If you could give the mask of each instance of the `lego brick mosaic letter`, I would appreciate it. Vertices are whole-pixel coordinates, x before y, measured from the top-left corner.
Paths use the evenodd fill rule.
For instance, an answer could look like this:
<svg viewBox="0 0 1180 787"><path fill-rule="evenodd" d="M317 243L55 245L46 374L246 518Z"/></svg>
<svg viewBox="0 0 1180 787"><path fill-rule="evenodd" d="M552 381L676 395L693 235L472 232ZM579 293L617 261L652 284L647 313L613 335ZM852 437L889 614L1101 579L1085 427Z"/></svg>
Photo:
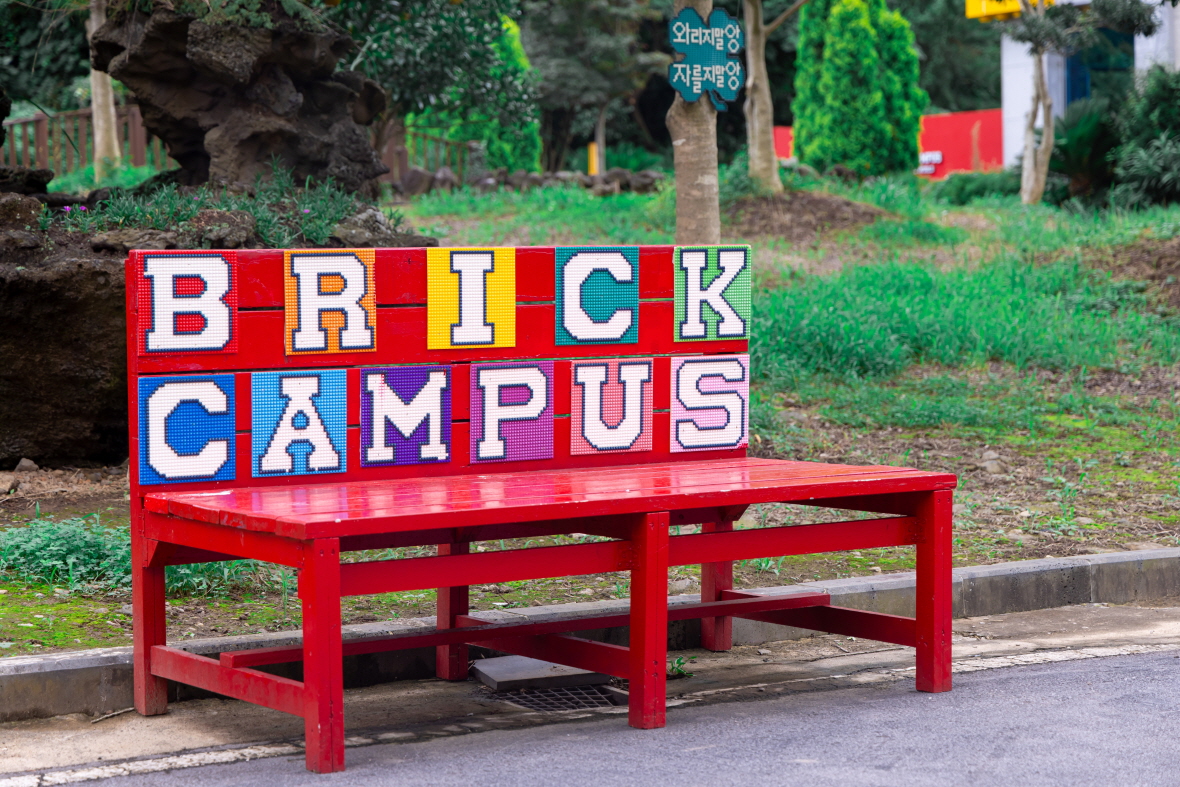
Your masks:
<svg viewBox="0 0 1180 787"><path fill-rule="evenodd" d="M366 467L446 462L450 460L452 397L449 366L401 366L382 368L365 368L361 370L361 466Z"/></svg>
<svg viewBox="0 0 1180 787"><path fill-rule="evenodd" d="M135 252L133 269L138 275L136 300L138 309L137 340L138 352L140 356L182 352L232 353L237 351L238 341L237 311L238 298L235 252L204 253L197 251L173 252Z"/></svg>
<svg viewBox="0 0 1180 787"><path fill-rule="evenodd" d="M251 378L252 432L252 476L303 475L342 472L346 469L347 383L345 369L315 371L303 370L253 373Z"/></svg>
<svg viewBox="0 0 1180 787"><path fill-rule="evenodd" d="M235 383L233 375L142 377L138 382L139 485L147 485L200 481L231 480L235 479Z"/></svg>
<svg viewBox="0 0 1180 787"><path fill-rule="evenodd" d="M514 248L429 248L427 252L427 349L447 349L467 347L514 347L516 343L516 278Z"/></svg>
<svg viewBox="0 0 1180 787"><path fill-rule="evenodd" d="M471 463L551 459L554 455L554 412L553 401L554 363L550 361L524 361L508 363L471 365Z"/></svg>
<svg viewBox="0 0 1180 787"><path fill-rule="evenodd" d="M749 393L749 355L733 355L729 356L705 356L673 358L671 366L671 452L677 452L746 447L748 441Z"/></svg>
<svg viewBox="0 0 1180 787"><path fill-rule="evenodd" d="M674 328L676 341L692 341L726 339L748 339L751 310L751 255L749 246L709 246L705 247L676 247L674 254L675 292L675 317Z"/></svg>
<svg viewBox="0 0 1180 787"><path fill-rule="evenodd" d="M287 355L376 351L376 313L374 271L375 252L371 249L333 249L284 251L285 347Z"/></svg>
<svg viewBox="0 0 1180 787"><path fill-rule="evenodd" d="M638 342L639 294L639 249L635 247L559 247L555 251L556 312L555 339L556 345L596 344L634 344Z"/></svg>
<svg viewBox="0 0 1180 787"><path fill-rule="evenodd" d="M577 362L571 364L571 455L604 453L652 451L653 419L653 363L651 358L624 359Z"/></svg>

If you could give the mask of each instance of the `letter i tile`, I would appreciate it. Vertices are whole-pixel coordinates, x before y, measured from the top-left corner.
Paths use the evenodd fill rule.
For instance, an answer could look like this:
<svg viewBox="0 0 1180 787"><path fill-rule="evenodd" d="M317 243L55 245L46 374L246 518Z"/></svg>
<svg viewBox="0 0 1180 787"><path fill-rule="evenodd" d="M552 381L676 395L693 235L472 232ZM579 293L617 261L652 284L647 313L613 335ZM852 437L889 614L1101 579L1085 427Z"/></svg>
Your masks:
<svg viewBox="0 0 1180 787"><path fill-rule="evenodd" d="M514 248L429 248L427 254L427 349L448 349L466 347L516 347L516 277Z"/></svg>

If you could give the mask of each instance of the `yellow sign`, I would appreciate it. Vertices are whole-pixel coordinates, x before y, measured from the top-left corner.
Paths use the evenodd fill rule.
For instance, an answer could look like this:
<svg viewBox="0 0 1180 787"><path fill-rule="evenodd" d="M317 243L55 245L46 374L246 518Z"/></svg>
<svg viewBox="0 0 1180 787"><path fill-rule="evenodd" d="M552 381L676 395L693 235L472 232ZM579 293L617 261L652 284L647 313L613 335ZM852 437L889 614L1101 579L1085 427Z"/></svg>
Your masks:
<svg viewBox="0 0 1180 787"><path fill-rule="evenodd" d="M966 0L966 17L983 21L996 21L1018 17L1021 11L1020 0ZM1046 0L1049 5L1053 5L1053 0Z"/></svg>

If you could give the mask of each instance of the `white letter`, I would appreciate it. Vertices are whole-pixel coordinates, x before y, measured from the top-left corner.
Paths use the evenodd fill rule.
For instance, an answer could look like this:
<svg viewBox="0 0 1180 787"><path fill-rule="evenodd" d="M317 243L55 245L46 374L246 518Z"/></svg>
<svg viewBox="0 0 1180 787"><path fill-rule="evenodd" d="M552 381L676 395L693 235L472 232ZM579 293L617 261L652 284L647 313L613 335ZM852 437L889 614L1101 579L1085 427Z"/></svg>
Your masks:
<svg viewBox="0 0 1180 787"><path fill-rule="evenodd" d="M478 459L501 459L506 457L506 445L501 437L499 427L502 422L536 419L548 406L548 379L541 369L534 367L510 367L506 368L483 368L478 370L478 385L482 391L483 401L483 432L477 447ZM530 390L530 398L526 402L506 405L501 403L501 387L527 386Z"/></svg>
<svg viewBox="0 0 1180 787"><path fill-rule="evenodd" d="M311 399L319 393L320 379L318 375L305 376L281 378L281 392L289 400L270 439L268 448L260 461L260 470L264 472L290 472L293 468L293 458L287 449L295 442L309 442L313 449L307 458L308 471L334 469L340 466L340 458L329 438L325 427ZM294 420L301 413L307 421L303 428L295 427Z"/></svg>
<svg viewBox="0 0 1180 787"><path fill-rule="evenodd" d="M636 363L619 363L619 381L624 387L622 420L614 427L608 426L603 419L602 408L602 388L607 376L608 365L580 365L576 367L576 384L583 386L582 403L582 436L597 450L630 449L643 431L643 383L651 381L651 364L647 362Z"/></svg>
<svg viewBox="0 0 1180 787"><path fill-rule="evenodd" d="M196 455L179 455L167 441L167 419L184 401L196 401L211 415L227 413L229 400L220 387L211 381L198 382L175 382L163 384L150 395L147 402L148 464L162 477L169 480L179 480L187 478L206 478L215 475L228 459L228 439L209 440Z"/></svg>
<svg viewBox="0 0 1180 787"><path fill-rule="evenodd" d="M578 252L566 262L563 269L563 324L567 332L577 340L608 340L621 338L631 326L634 315L632 309L618 309L607 321L595 322L582 306L582 285L595 270L605 270L619 283L632 281L632 267L621 252Z"/></svg>
<svg viewBox="0 0 1180 787"><path fill-rule="evenodd" d="M676 421L676 437L683 448L729 447L740 445L744 436L745 418L745 400L738 392L702 392L699 388L700 381L705 377L718 376L729 382L737 382L745 379L745 369L737 359L711 361L707 360L684 362L678 371L676 393L681 404L688 410L710 410L725 409L728 419L723 426L701 428L691 419Z"/></svg>
<svg viewBox="0 0 1180 787"><path fill-rule="evenodd" d="M460 274L459 294L460 306L459 310L460 322L451 326L451 344L458 345L494 344L494 325L486 322L486 275L494 270L494 254L490 252L452 252L451 257L451 272Z"/></svg>
<svg viewBox="0 0 1180 787"><path fill-rule="evenodd" d="M394 461L395 448L386 444L385 421L389 421L407 440L424 420L428 420L428 442L420 447L420 458L444 461L448 458L447 446L442 442L442 393L447 387L447 373L441 370L430 372L426 383L408 404L386 384L383 372L366 374L366 389L372 396L372 423L373 445L366 449L366 461L371 463Z"/></svg>
<svg viewBox="0 0 1180 787"><path fill-rule="evenodd" d="M717 328L717 337L745 335L746 324L724 297L724 291L745 267L747 263L745 250L721 250L717 260L723 272L715 278L707 289L702 289L702 274L707 262L707 252L703 250L687 250L681 252L681 266L685 272L686 291L685 298L685 318L680 327L681 338L697 338L706 336L706 327L702 319L702 306L706 301L722 319Z"/></svg>
<svg viewBox="0 0 1180 787"><path fill-rule="evenodd" d="M374 345L373 329L368 325L368 313L360 303L366 292L366 270L363 262L353 254L291 254L291 273L297 282L298 326L293 334L293 349L299 351L327 351L329 347L327 330L321 324L322 312L337 312L344 314L345 324L340 333L340 349L372 349ZM340 276L345 286L338 292L322 292L321 279L326 276Z"/></svg>
<svg viewBox="0 0 1180 787"><path fill-rule="evenodd" d="M179 256L175 255L153 255L145 257L144 276L151 280L152 326L147 332L145 346L148 351L205 350L221 350L231 341L231 309L221 300L230 290L230 265L224 258L218 255ZM200 314L206 323L200 331L177 333L175 329L175 317L184 314ZM204 283L204 290L196 295L176 296L175 287L177 278L200 278Z"/></svg>

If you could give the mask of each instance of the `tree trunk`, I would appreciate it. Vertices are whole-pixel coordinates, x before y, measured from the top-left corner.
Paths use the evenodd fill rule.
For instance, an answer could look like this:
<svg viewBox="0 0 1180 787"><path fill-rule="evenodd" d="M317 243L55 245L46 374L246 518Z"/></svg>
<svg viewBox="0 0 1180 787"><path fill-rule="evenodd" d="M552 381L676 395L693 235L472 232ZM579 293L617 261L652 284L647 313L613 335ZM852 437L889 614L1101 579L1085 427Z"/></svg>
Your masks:
<svg viewBox="0 0 1180 787"><path fill-rule="evenodd" d="M598 164L597 171L601 174L605 174L606 170L606 130L607 112L609 105L609 101L601 106L595 124L595 139Z"/></svg>
<svg viewBox="0 0 1180 787"><path fill-rule="evenodd" d="M762 0L744 0L743 4L746 33L746 56L747 74L745 112L747 131L748 167L750 178L771 193L783 192L774 145L773 124L773 104L765 56L766 41L769 33L764 21Z"/></svg>
<svg viewBox="0 0 1180 787"><path fill-rule="evenodd" d="M541 118L542 158L542 166L545 172L556 172L564 169L575 111L567 108L556 108L552 109L542 109Z"/></svg>
<svg viewBox="0 0 1180 787"><path fill-rule="evenodd" d="M1021 198L1023 204L1039 204L1043 199L1054 142L1053 102L1048 90L1044 66L1044 52L1033 51L1034 96L1032 106L1026 119L1022 165ZM1041 142L1037 145L1035 128L1039 110L1043 117Z"/></svg>
<svg viewBox="0 0 1180 787"><path fill-rule="evenodd" d="M102 181L110 172L111 168L119 162L121 155L117 131L117 116L111 79L108 74L91 68L90 73L92 124L94 141L93 158L96 181ZM87 27L88 37L93 35L106 21L106 0L90 0Z"/></svg>
<svg viewBox="0 0 1180 787"><path fill-rule="evenodd" d="M703 96L695 103L686 103L678 93L665 118L673 143L676 193L676 244L720 244L720 227L716 130L716 112L707 96ZM712 0L675 0L672 15L687 7L693 8L706 20L712 9Z"/></svg>

